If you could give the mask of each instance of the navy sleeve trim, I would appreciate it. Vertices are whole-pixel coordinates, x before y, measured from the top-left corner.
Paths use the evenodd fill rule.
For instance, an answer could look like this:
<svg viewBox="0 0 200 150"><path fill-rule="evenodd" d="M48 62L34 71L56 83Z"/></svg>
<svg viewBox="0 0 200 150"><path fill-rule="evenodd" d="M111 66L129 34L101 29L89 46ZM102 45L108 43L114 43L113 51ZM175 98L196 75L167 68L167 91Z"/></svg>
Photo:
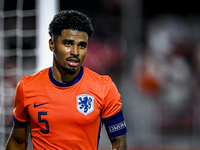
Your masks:
<svg viewBox="0 0 200 150"><path fill-rule="evenodd" d="M13 119L16 125L18 125L20 127L24 127L28 125L29 123L30 125L30 121L26 122L21 122L17 120L14 116L13 114Z"/></svg>
<svg viewBox="0 0 200 150"><path fill-rule="evenodd" d="M106 128L107 133L110 139L111 138L116 137L127 133L127 129L123 114L122 109L121 111L111 117L104 119L103 120L104 123Z"/></svg>

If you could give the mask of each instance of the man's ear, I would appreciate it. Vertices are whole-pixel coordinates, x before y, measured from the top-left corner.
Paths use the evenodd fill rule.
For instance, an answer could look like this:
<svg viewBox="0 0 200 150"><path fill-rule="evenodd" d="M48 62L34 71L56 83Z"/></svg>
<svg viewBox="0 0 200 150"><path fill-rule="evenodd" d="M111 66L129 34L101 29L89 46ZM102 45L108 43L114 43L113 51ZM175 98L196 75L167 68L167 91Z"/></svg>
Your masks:
<svg viewBox="0 0 200 150"><path fill-rule="evenodd" d="M54 41L51 37L51 39L49 39L49 47L52 52L54 52Z"/></svg>

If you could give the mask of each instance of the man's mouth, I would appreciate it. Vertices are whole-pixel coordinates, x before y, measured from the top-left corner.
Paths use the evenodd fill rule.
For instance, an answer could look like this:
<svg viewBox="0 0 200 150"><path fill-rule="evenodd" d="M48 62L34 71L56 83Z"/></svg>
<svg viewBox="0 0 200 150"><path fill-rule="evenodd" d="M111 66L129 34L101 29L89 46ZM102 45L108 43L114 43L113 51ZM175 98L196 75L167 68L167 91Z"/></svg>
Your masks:
<svg viewBox="0 0 200 150"><path fill-rule="evenodd" d="M71 58L68 58L67 61L68 65L72 67L77 67L80 61L78 58L73 58L75 57Z"/></svg>

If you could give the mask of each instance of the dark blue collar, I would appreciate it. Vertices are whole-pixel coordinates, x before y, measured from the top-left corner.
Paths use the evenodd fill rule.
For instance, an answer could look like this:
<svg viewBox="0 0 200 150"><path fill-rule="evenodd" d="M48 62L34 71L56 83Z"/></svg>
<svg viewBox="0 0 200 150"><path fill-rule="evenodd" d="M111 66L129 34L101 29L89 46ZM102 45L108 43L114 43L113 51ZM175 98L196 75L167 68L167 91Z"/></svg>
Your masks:
<svg viewBox="0 0 200 150"><path fill-rule="evenodd" d="M54 79L53 75L52 74L52 66L49 70L49 77L52 83L57 86L62 87L66 87L71 86L75 84L82 78L83 72L83 68L81 65L80 72L77 77L73 80L69 82L65 83L60 82Z"/></svg>

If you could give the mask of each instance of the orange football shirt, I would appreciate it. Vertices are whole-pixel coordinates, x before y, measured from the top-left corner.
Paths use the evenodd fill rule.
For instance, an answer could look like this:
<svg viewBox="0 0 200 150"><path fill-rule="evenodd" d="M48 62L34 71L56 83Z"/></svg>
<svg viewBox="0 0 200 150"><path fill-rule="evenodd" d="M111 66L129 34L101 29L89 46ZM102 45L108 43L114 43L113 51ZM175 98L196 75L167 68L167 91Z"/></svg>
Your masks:
<svg viewBox="0 0 200 150"><path fill-rule="evenodd" d="M33 147L33 149L46 149L50 150L61 149L70 150L74 149L79 150L92 150L97 149L102 125L101 120L113 116L121 110L121 104L120 95L115 85L109 76L101 76L85 67L82 67L81 72L73 82L69 83L60 83L53 78L52 75L51 68L45 69L35 74L26 76L23 77L17 86L15 95L14 119L19 126L30 122L31 126L31 132Z"/></svg>

